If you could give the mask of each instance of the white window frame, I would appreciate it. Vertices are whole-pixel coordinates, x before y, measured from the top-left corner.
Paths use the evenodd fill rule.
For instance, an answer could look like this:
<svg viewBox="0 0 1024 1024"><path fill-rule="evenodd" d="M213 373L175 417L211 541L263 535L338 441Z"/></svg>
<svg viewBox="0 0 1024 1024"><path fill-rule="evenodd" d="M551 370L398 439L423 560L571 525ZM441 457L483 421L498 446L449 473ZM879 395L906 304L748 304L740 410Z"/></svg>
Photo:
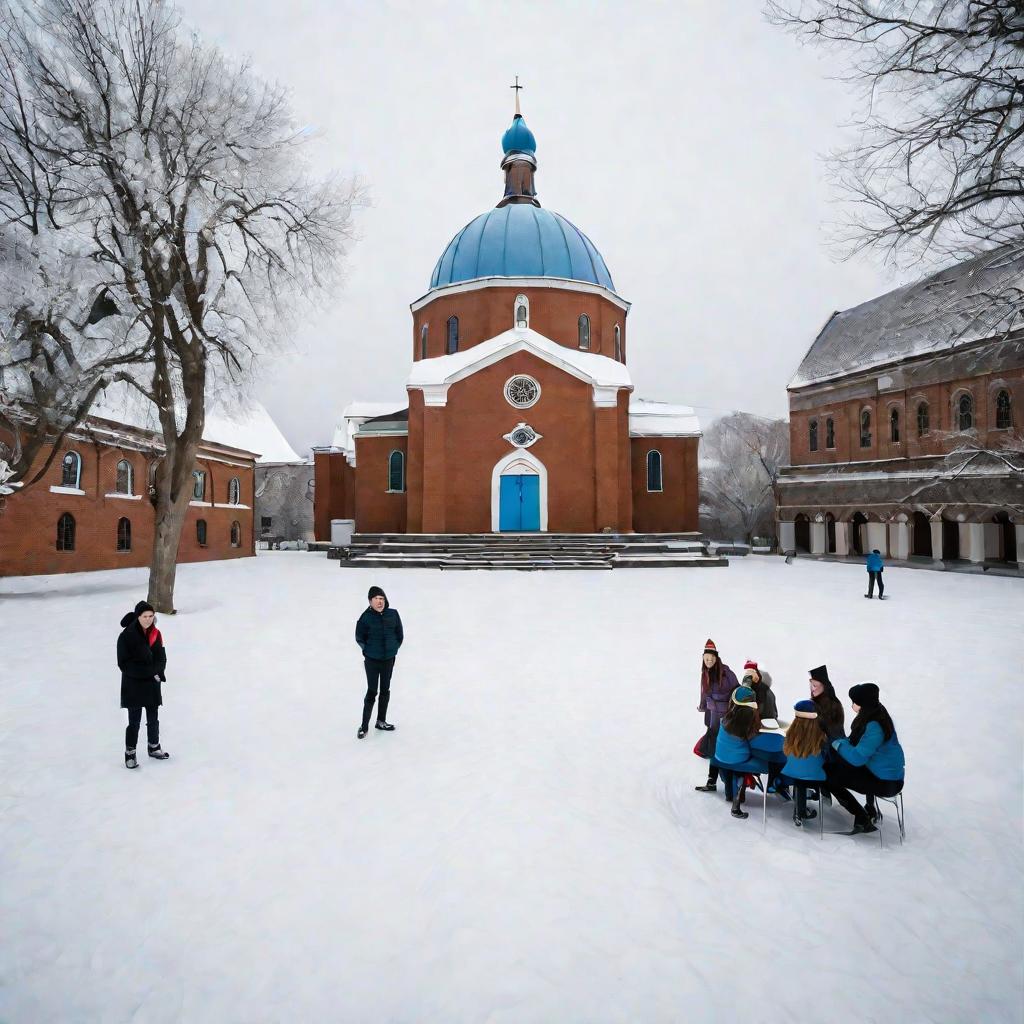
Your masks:
<svg viewBox="0 0 1024 1024"><path fill-rule="evenodd" d="M542 391L540 383L534 377L529 374L517 373L507 379L503 388L503 393L508 404L517 409L525 409L530 408L537 404L541 396ZM510 396L509 389L513 382L519 380L525 380L530 382L536 387L536 395L530 402L521 404L513 400Z"/></svg>
<svg viewBox="0 0 1024 1024"><path fill-rule="evenodd" d="M229 479L228 496L228 506L236 506L240 505L240 494L241 486L239 477L236 476Z"/></svg>
<svg viewBox="0 0 1024 1024"><path fill-rule="evenodd" d="M516 329L525 329L529 327L530 319L530 307L528 298L525 294L521 293L516 295L513 306L513 324ZM525 320L521 322L518 314L519 306L525 306Z"/></svg>
<svg viewBox="0 0 1024 1024"><path fill-rule="evenodd" d="M131 462L125 458L118 461L115 471L115 493L125 496L134 496L134 468ZM120 472L123 465L127 470L127 490L122 490L120 486Z"/></svg>
<svg viewBox="0 0 1024 1024"><path fill-rule="evenodd" d="M201 470L193 470L193 501L205 502L206 479L207 475L205 471ZM199 489L200 493L196 493L198 483L202 486Z"/></svg>
<svg viewBox="0 0 1024 1024"><path fill-rule="evenodd" d="M61 458L61 482L60 487L65 489L65 493L76 491L81 489L81 481L83 462L81 455L76 450L70 450ZM75 480L74 485L64 484L64 461L69 455L74 457L76 465L75 476Z"/></svg>

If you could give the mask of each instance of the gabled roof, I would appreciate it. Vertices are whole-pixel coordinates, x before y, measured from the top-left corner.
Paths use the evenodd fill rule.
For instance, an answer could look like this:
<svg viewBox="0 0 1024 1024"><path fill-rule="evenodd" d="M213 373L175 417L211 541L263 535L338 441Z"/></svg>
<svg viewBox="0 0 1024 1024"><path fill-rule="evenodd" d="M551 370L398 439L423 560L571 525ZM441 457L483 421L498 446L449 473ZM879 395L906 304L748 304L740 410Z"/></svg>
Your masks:
<svg viewBox="0 0 1024 1024"><path fill-rule="evenodd" d="M788 387L794 389L882 367L904 359L943 353L1023 326L1019 313L1024 277L1024 243L998 248L852 308L832 315L808 351Z"/></svg>
<svg viewBox="0 0 1024 1024"><path fill-rule="evenodd" d="M692 407L652 401L631 397L629 404L629 435L637 437L700 436L702 432L698 417Z"/></svg>
<svg viewBox="0 0 1024 1024"><path fill-rule="evenodd" d="M563 346L528 328L524 329L513 328L495 337L457 353L417 361L413 364L406 386L411 389L451 384L516 352L525 351L596 386L632 388L632 380L625 365L607 356Z"/></svg>

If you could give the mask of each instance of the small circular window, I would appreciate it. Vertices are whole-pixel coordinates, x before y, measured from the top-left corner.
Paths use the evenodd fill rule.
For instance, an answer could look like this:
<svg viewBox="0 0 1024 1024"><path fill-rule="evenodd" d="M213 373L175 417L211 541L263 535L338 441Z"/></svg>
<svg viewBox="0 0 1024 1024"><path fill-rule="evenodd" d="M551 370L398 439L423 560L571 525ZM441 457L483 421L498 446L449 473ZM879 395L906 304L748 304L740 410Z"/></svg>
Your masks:
<svg viewBox="0 0 1024 1024"><path fill-rule="evenodd" d="M504 395L509 404L520 409L531 407L538 401L541 391L540 386L537 381L530 377L523 375L517 375L507 381L504 388Z"/></svg>

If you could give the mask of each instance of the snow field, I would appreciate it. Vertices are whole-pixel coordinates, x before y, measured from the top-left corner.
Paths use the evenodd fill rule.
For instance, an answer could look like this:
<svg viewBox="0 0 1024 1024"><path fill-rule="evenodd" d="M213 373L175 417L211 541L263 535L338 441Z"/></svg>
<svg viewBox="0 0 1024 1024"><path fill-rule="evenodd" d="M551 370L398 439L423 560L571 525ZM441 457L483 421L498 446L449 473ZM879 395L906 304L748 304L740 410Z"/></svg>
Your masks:
<svg viewBox="0 0 1024 1024"><path fill-rule="evenodd" d="M7 1022L286 1022L302 1020L413 1022L838 1021L1018 1021L1024 1001L1021 795L1024 718L1019 700L1024 587L1016 580L887 568L887 602L863 601L865 573L856 566L749 557L722 569L514 573L340 570L317 555L278 552L243 561L179 566L178 615L160 617L169 655L161 738L172 759L126 772L114 650L119 618L146 592L144 570L0 580L0 1020ZM841 697L854 681L877 679L908 756L906 846L887 816L884 845L793 828L790 806L769 797L767 836L761 836L759 797L747 821L732 820L723 797L694 793L707 767L689 752L704 726L697 711L700 653L709 635L737 673L749 656L771 672L781 711L806 694L806 669L826 661ZM408 639L397 661L390 714L399 731L355 740L365 679L352 631L370 583L380 583L402 615ZM849 816L826 808L826 829L848 828Z"/></svg>

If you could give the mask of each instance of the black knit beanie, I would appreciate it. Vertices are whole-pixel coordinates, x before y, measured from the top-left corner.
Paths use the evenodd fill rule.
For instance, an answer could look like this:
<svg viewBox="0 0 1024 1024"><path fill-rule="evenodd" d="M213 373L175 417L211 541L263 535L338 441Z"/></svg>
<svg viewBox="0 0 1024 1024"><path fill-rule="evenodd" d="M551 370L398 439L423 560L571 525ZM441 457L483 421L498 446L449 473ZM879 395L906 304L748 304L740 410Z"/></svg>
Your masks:
<svg viewBox="0 0 1024 1024"><path fill-rule="evenodd" d="M869 711L878 707L880 702L879 697L879 688L875 683L867 682L852 686L849 691L849 696L852 702L860 707L864 711Z"/></svg>
<svg viewBox="0 0 1024 1024"><path fill-rule="evenodd" d="M369 588L367 600L370 601L375 597L379 596L384 597L387 601L386 595L382 588L376 586L372 586Z"/></svg>
<svg viewBox="0 0 1024 1024"><path fill-rule="evenodd" d="M154 606L145 601L139 601L133 610L136 617L137 617L146 612L155 612Z"/></svg>

